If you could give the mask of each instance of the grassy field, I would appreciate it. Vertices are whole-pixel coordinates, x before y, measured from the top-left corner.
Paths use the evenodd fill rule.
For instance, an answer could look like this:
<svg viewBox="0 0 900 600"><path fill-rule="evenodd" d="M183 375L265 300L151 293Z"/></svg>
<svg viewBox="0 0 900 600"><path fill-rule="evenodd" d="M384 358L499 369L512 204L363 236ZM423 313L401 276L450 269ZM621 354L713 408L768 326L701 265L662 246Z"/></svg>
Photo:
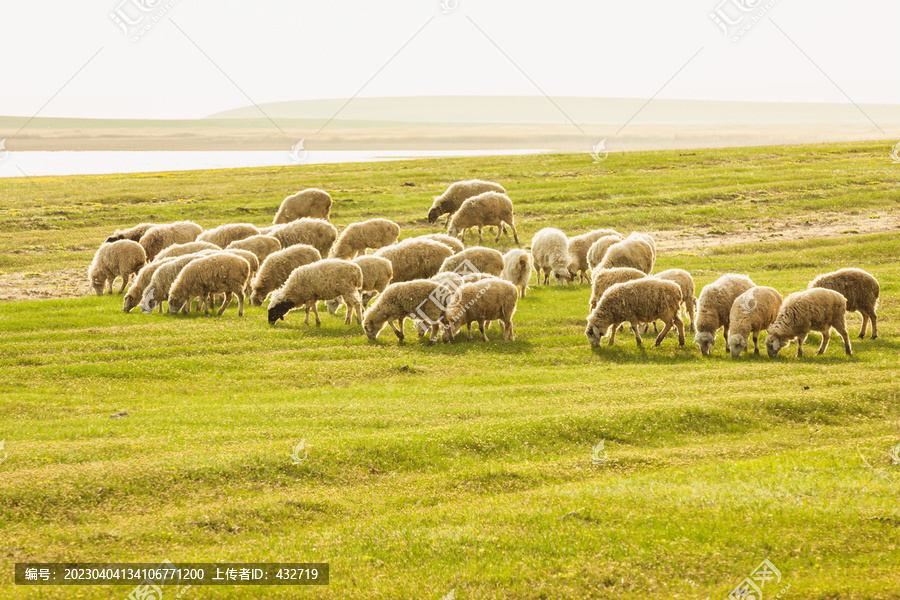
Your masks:
<svg viewBox="0 0 900 600"><path fill-rule="evenodd" d="M14 587L11 567L24 561L329 562L332 582L326 587L193 587L181 598L442 598L452 590L462 599L724 598L766 558L781 571L781 582L766 584L763 597L828 599L900 597L900 466L892 466L887 453L900 442L900 236L893 232L865 235L851 230L826 238L769 237L787 222L816 224L827 211L851 220L898 217L900 168L891 164L882 143L612 155L599 166L580 154L160 174L0 180L0 271L10 274L86 267L99 241L118 225L189 218L206 227L237 221L267 224L284 194L301 187L323 187L335 196L333 219L338 226L375 215L393 218L403 226L402 237L433 231L423 219L433 196L452 180L479 177L502 182L514 200L523 246L540 227L557 226L572 234L598 227L684 233L698 247L659 253L656 270L677 267L691 271L699 289L727 271L741 272L786 294L804 288L813 275L844 266L864 267L881 280L878 340L853 338L854 356L847 358L835 337L825 356L796 359L793 345L778 358L725 356L720 338L708 359L690 342L682 349L671 335L656 349L621 334L615 346L591 350L584 335L589 286L534 288L518 306L515 341L480 343L429 346L408 336L401 346L388 330L373 344L357 326L324 314L321 328L306 328L296 312L270 328L263 307L216 317L123 314L119 296L0 303L0 462L0 591L9 598L124 598L132 587ZM301 438L311 445L307 459L296 466L289 455ZM590 451L603 439L607 460L595 465ZM746 232L765 240L728 243Z"/></svg>

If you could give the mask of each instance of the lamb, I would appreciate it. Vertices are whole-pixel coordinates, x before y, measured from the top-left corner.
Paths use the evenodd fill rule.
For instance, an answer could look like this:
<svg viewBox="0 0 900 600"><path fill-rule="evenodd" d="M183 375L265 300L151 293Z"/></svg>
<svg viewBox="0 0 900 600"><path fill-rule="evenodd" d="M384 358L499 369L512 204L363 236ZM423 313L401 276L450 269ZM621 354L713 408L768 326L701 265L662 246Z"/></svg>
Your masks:
<svg viewBox="0 0 900 600"><path fill-rule="evenodd" d="M122 286L118 293L122 295L131 275L137 273L145 265L147 258L144 249L138 242L123 240L102 244L95 254L88 271L88 275L94 290L98 296L102 296L104 287L108 284L109 295L113 293L113 283L117 277L122 277Z"/></svg>
<svg viewBox="0 0 900 600"><path fill-rule="evenodd" d="M348 307L345 324L350 324L352 313L356 313L358 323L362 323L362 314L360 290L363 284L363 274L361 268L355 263L337 259L324 259L317 262L299 267L293 271L284 285L273 293L268 308L268 322L273 325L294 307L305 305L306 316L305 323L309 326L309 312L312 308L317 326L321 324L316 305L318 301L325 301L340 297Z"/></svg>
<svg viewBox="0 0 900 600"><path fill-rule="evenodd" d="M167 247L156 255L153 261L160 261L164 259L181 256L194 253L203 250L221 250L220 246L206 242L195 242L197 241L184 244L177 244Z"/></svg>
<svg viewBox="0 0 900 600"><path fill-rule="evenodd" d="M503 255L504 267L501 274L502 278L512 283L520 289L520 295L523 299L526 294L526 289L530 279L533 266L533 261L531 255L527 251L520 249L513 249Z"/></svg>
<svg viewBox="0 0 900 600"><path fill-rule="evenodd" d="M444 260L440 268L441 272L449 271L456 272L462 276L471 273L486 273L499 277L504 267L503 255L498 251L487 247L474 246L451 256Z"/></svg>
<svg viewBox="0 0 900 600"><path fill-rule="evenodd" d="M501 185L491 182L479 180L461 181L451 184L443 194L434 199L434 202L427 215L429 223L434 224L441 215L448 214L447 225L453 215L467 199L490 191L505 194L506 190Z"/></svg>
<svg viewBox="0 0 900 600"><path fill-rule="evenodd" d="M732 357L737 358L748 346L749 337L752 331L755 353L759 354L758 340L760 332L765 330L773 324L782 304L782 296L774 288L763 286L756 286L743 293L735 299L730 312L730 334L727 341L729 350Z"/></svg>
<svg viewBox="0 0 900 600"><path fill-rule="evenodd" d="M598 238L589 248L587 256L588 267L593 272L599 265L602 261L607 249L614 244L625 239L620 235L608 235Z"/></svg>
<svg viewBox="0 0 900 600"><path fill-rule="evenodd" d="M375 255L388 259L393 265L393 283L422 279L427 279L438 273L444 261L453 254L452 249L444 244L432 240L417 238L409 238L399 243L388 246L376 251Z"/></svg>
<svg viewBox="0 0 900 600"><path fill-rule="evenodd" d="M337 229L328 221L316 218L300 218L285 225L281 225L267 234L278 239L283 248L298 244L304 244L312 246L318 250L321 256L326 257L338 236Z"/></svg>
<svg viewBox="0 0 900 600"><path fill-rule="evenodd" d="M454 237L441 233L434 233L425 235L417 236L418 239L428 239L442 243L450 247L454 253L460 252L465 249L464 244Z"/></svg>
<svg viewBox="0 0 900 600"><path fill-rule="evenodd" d="M682 293L682 298L686 313L690 321L689 332L695 332L696 308L696 300L694 295L695 285L693 278L687 271L680 269L669 269L652 276L658 279L672 281L680 286Z"/></svg>
<svg viewBox="0 0 900 600"><path fill-rule="evenodd" d="M361 254L365 254L367 248L378 249L396 243L400 233L400 226L396 223L387 219L377 218L348 225L341 234L334 245L331 253L334 258L350 260Z"/></svg>
<svg viewBox="0 0 900 600"><path fill-rule="evenodd" d="M697 333L694 341L698 344L703 355L709 355L715 343L715 334L719 327L724 327L723 337L727 345L728 338L731 308L736 298L751 288L756 286L748 276L733 274L725 274L713 283L704 287L699 297L696 324Z"/></svg>
<svg viewBox="0 0 900 600"><path fill-rule="evenodd" d="M679 347L684 345L684 325L679 313L682 300L680 287L674 282L645 277L631 281L613 285L604 293L596 307L587 319L586 335L592 347L599 346L603 335L612 327L609 344L613 345L618 327L623 322L630 322L638 346L643 345L638 324L662 320L665 326L656 339L655 346L659 346L674 324L679 334Z"/></svg>
<svg viewBox="0 0 900 600"><path fill-rule="evenodd" d="M569 273L568 268L568 241L566 235L558 229L552 228L544 228L536 233L532 239L531 248L534 265L539 277L539 283L543 277L543 285L548 285L551 272L557 284L568 284Z"/></svg>
<svg viewBox="0 0 900 600"><path fill-rule="evenodd" d="M655 260L655 251L649 242L637 236L631 237L609 246L598 268L605 268L628 267L640 270L647 274L651 274Z"/></svg>
<svg viewBox="0 0 900 600"><path fill-rule="evenodd" d="M804 291L791 294L784 301L773 324L767 329L766 347L769 358L774 358L782 348L787 347L792 339L797 338L798 344L798 357L803 357L802 346L809 331L813 330L822 333L822 342L816 354L822 355L828 346L831 328L835 329L843 339L846 355L853 355L846 324L845 315L847 308L847 299L838 292L830 289L816 287Z"/></svg>
<svg viewBox="0 0 900 600"><path fill-rule="evenodd" d="M312 218L329 220L332 201L331 195L320 189L309 188L298 192L284 199L273 220L273 225L283 224L303 218Z"/></svg>
<svg viewBox="0 0 900 600"><path fill-rule="evenodd" d="M244 239L252 236L259 235L259 231L254 225L247 223L237 223L235 224L225 224L204 232L198 236L197 241L209 242L225 249L232 242Z"/></svg>
<svg viewBox="0 0 900 600"><path fill-rule="evenodd" d="M129 240L139 242L141 238L148 230L157 224L152 223L142 223L125 230L117 230L105 240L108 244L109 243L121 240Z"/></svg>
<svg viewBox="0 0 900 600"><path fill-rule="evenodd" d="M363 275L361 293L362 310L366 309L370 301L378 294L384 291L391 281L393 274L393 269L389 260L375 256L361 256L351 261L360 267ZM337 311L342 303L340 299L332 299L325 302L326 307L332 315L336 315Z"/></svg>
<svg viewBox="0 0 900 600"><path fill-rule="evenodd" d="M205 256L209 256L217 252L212 250L204 250L196 253L168 259L155 270L151 277L150 282L146 287L139 305L144 313L151 313L158 305L158 310L161 314L163 310L162 301L167 301L171 287L181 270L192 261Z"/></svg>
<svg viewBox="0 0 900 600"><path fill-rule="evenodd" d="M464 323L467 327L467 341L471 341L471 322L477 323L484 342L489 341L485 332L485 327L491 320L500 320L505 340L514 341L512 318L516 310L519 291L513 283L496 278L476 282L464 284L452 298L445 312L447 325L443 337L452 341Z"/></svg>
<svg viewBox="0 0 900 600"><path fill-rule="evenodd" d="M436 281L425 279L418 279L409 281L391 283L367 311L363 323L363 327L369 340L375 340L386 324L390 325L400 342L404 340L403 326L405 319L421 320L431 327L432 334L429 340L429 346L436 341L444 311L453 292ZM396 319L399 328L393 324Z"/></svg>
<svg viewBox="0 0 900 600"><path fill-rule="evenodd" d="M620 267L622 268L599 269L592 273L592 294L589 302L590 310L593 311L596 307L606 290L616 284L643 278L647 275L639 270L627 267Z"/></svg>
<svg viewBox="0 0 900 600"><path fill-rule="evenodd" d="M153 226L146 231L140 240L140 244L144 247L148 261L152 261L163 249L176 244L182 244L195 241L203 230L199 225L190 221L181 221L169 224Z"/></svg>
<svg viewBox="0 0 900 600"><path fill-rule="evenodd" d="M183 268L172 285L168 297L168 313L178 313L184 306L189 306L192 298L198 297L205 308L205 314L208 315L212 297L216 294L225 293L225 298L217 315L221 317L234 295L238 297L238 317L243 316L244 300L244 291L250 276L250 265L247 260L230 252L218 252L192 261Z"/></svg>
<svg viewBox="0 0 900 600"><path fill-rule="evenodd" d="M153 275L157 269L171 260L171 259L157 260L147 264L139 271L133 283L129 288L124 297L123 310L126 314L139 305L146 289L150 284Z"/></svg>
<svg viewBox="0 0 900 600"><path fill-rule="evenodd" d="M250 301L253 306L260 306L269 294L283 285L293 271L297 268L321 260L321 254L312 246L300 244L290 246L267 257L261 266L256 277L252 279Z"/></svg>
<svg viewBox="0 0 900 600"><path fill-rule="evenodd" d="M505 194L496 192L486 192L479 195L466 199L450 219L448 227L448 234L453 237L459 237L464 244L466 230L477 226L479 233L479 243L483 243L482 229L486 226L496 226L498 230L495 241L499 241L501 233L505 231L504 224L508 225L513 233L515 244L519 243L514 221L512 201Z"/></svg>
<svg viewBox="0 0 900 600"><path fill-rule="evenodd" d="M621 235L613 230L605 229L591 231L568 239L567 249L568 255L568 261L569 281L574 281L576 275L580 277L579 282L584 282L586 273L590 269L587 258L589 250L595 241L603 237L610 236L618 236L621 240Z"/></svg>
<svg viewBox="0 0 900 600"><path fill-rule="evenodd" d="M877 339L877 322L876 311L880 290L879 283L876 278L867 272L856 268L845 268L826 274L820 275L809 283L809 288L824 288L836 291L847 299L847 311L852 312L859 312L863 317L862 327L859 334L859 338L864 338L868 322L871 319L871 339Z"/></svg>
<svg viewBox="0 0 900 600"><path fill-rule="evenodd" d="M256 256L259 263L263 263L269 255L282 249L281 244L278 239L271 236L261 234L252 236L230 243L226 248L227 250L238 249L250 251Z"/></svg>

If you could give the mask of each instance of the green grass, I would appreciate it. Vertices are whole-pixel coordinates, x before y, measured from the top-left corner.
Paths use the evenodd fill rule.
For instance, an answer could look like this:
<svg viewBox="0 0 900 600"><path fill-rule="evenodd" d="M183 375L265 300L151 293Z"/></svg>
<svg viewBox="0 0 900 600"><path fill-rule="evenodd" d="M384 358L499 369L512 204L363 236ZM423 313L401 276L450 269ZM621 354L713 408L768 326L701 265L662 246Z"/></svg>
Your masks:
<svg viewBox="0 0 900 600"><path fill-rule="evenodd" d="M0 303L0 434L8 455L0 466L0 587L5 598L125 598L131 587L13 587L12 564L27 561L323 561L332 565L327 588L190 588L183 597L440 598L455 587L457 598L723 598L766 557L781 570L784 598L896 598L900 592L900 467L892 467L886 453L900 441L899 235L844 235L830 239L784 240L659 255L657 270L679 266L694 273L697 288L732 270L786 293L802 289L816 273L851 265L867 269L882 281L878 340L853 338L855 356L847 358L834 339L825 356L796 359L793 346L773 361L764 356L725 357L720 336L713 356L704 359L690 341L682 350L670 335L659 348L638 349L626 331L613 346L591 350L583 333L589 286L536 288L518 305L515 343L502 343L495 325L491 342L429 346L410 337L400 346L388 330L374 343L341 320L324 314L321 328L306 328L297 312L270 328L262 308L248 308L242 320L232 308L222 317L122 314L120 297ZM422 221L431 199L450 180L473 176L501 180L515 200L523 243L547 224L575 233L591 227L737 230L828 212L894 212L900 175L875 144L645 153L614 156L598 167L583 156L516 157L208 172L0 181L0 260L5 271L45 270L86 265L97 243L116 225L190 217L205 227L236 220L265 224L286 192L307 185L333 190L337 224L375 215L398 219L407 235L430 230ZM304 437L312 446L304 464L292 465L291 450ZM608 462L592 465L590 448L605 438Z"/></svg>

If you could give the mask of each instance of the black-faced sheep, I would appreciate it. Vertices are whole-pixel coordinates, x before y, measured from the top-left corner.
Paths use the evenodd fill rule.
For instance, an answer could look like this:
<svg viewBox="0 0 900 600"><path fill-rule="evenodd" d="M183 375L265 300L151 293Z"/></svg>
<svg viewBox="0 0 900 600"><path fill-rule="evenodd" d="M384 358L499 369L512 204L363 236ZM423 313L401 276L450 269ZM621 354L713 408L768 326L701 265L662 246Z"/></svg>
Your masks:
<svg viewBox="0 0 900 600"><path fill-rule="evenodd" d="M419 279L411 281L397 282L390 284L366 312L363 327L368 339L375 340L385 324L389 324L400 341L404 340L403 325L406 318L423 321L433 330L428 344L434 343L440 330L443 314L453 294L451 290L430 279ZM393 325L396 319L398 326Z"/></svg>
<svg viewBox="0 0 900 600"><path fill-rule="evenodd" d="M822 355L828 346L831 328L835 329L843 339L846 355L853 355L845 319L847 301L845 297L834 290L823 288L814 288L791 294L784 300L773 324L767 330L766 347L769 358L773 358L795 338L798 342L798 357L803 357L802 346L809 331L819 331L822 335L822 341L817 354Z"/></svg>
<svg viewBox="0 0 900 600"><path fill-rule="evenodd" d="M236 249L245 250L253 253L257 258L260 264L264 262L268 256L282 249L281 244L278 239L271 236L261 234L252 236L231 243L225 248L228 250Z"/></svg>
<svg viewBox="0 0 900 600"><path fill-rule="evenodd" d="M475 246L453 255L444 260L440 268L440 272L456 272L462 276L472 273L485 273L496 276L500 275L504 266L503 255L498 251L490 248Z"/></svg>
<svg viewBox="0 0 900 600"><path fill-rule="evenodd" d="M586 274L591 268L588 262L588 253L594 242L601 238L608 236L617 236L622 237L616 231L607 229L600 229L576 236L568 238L567 250L568 254L568 259L569 281L574 281L575 277L580 277L579 281L582 282L586 279Z"/></svg>
<svg viewBox="0 0 900 600"><path fill-rule="evenodd" d="M596 307L606 290L618 283L623 283L645 277L645 273L639 270L627 267L620 268L600 269L595 270L592 274L592 292L589 304L590 310L593 311Z"/></svg>
<svg viewBox="0 0 900 600"><path fill-rule="evenodd" d="M393 269L393 282L397 283L419 279L427 279L438 273L444 261L453 254L453 250L442 243L427 239L417 238L410 238L398 243L380 249L374 254L391 261Z"/></svg>
<svg viewBox="0 0 900 600"><path fill-rule="evenodd" d="M302 244L297 244L274 253L267 257L261 266L256 277L252 279L250 301L253 306L260 306L269 294L282 286L296 268L321 260L321 256L318 250L311 246Z"/></svg>
<svg viewBox="0 0 900 600"><path fill-rule="evenodd" d="M872 339L877 339L877 320L876 311L880 290L880 285L876 278L867 272L857 268L845 268L826 274L820 275L809 283L809 288L824 288L836 291L847 299L847 312L860 312L863 319L859 337L864 339L868 321L871 320Z"/></svg>
<svg viewBox="0 0 900 600"><path fill-rule="evenodd" d="M642 345L639 324L662 320L665 326L656 339L655 346L659 346L674 324L679 334L679 346L684 346L684 325L680 316L681 288L674 282L645 277L624 283L615 284L605 292L594 310L587 318L587 327L585 333L592 347L599 346L603 336L611 328L609 345L613 345L618 326L626 321L630 323L638 346Z"/></svg>
<svg viewBox="0 0 900 600"><path fill-rule="evenodd" d="M614 244L625 239L620 235L616 234L603 236L596 240L589 248L587 256L588 267L592 271L598 268L608 248Z"/></svg>
<svg viewBox="0 0 900 600"><path fill-rule="evenodd" d="M366 309L370 301L390 284L393 274L393 269L389 260L376 256L361 256L356 258L352 262L359 266L363 275L363 281L361 289L362 310ZM340 298L325 301L326 309L335 316L342 302Z"/></svg>
<svg viewBox="0 0 900 600"><path fill-rule="evenodd" d="M544 228L537 232L532 239L531 251L535 268L538 274L538 281L545 285L549 283L551 273L558 284L565 284L569 282L568 259L568 240L566 236L561 230L553 228Z"/></svg>
<svg viewBox="0 0 900 600"><path fill-rule="evenodd" d="M652 272L655 259L655 251L648 241L639 237L629 237L610 246L607 250L598 267L603 268L629 267L640 270L647 274Z"/></svg>
<svg viewBox="0 0 900 600"><path fill-rule="evenodd" d="M471 342L471 323L477 323L484 342L489 341L485 331L486 325L493 320L499 320L506 340L514 341L512 318L516 310L519 292L515 285L502 279L491 278L473 283L466 283L453 295L444 315L446 323L444 338L452 341L464 323L467 328L467 340Z"/></svg>
<svg viewBox="0 0 900 600"><path fill-rule="evenodd" d="M364 255L367 249L378 249L396 243L400 233L400 228L398 224L387 219L377 218L348 225L340 235L332 249L332 257L345 260L351 260L360 254Z"/></svg>
<svg viewBox="0 0 900 600"><path fill-rule="evenodd" d="M736 298L731 309L729 334L727 342L729 351L734 358L739 357L742 352L748 349L748 343L752 332L755 354L759 354L758 340L760 331L764 331L774 323L782 303L782 296L774 288L763 286L756 286L746 291Z"/></svg>
<svg viewBox="0 0 900 600"><path fill-rule="evenodd" d="M338 233L336 228L328 221L316 218L300 218L272 230L267 234L278 239L283 248L299 244L309 245L317 249L322 257L327 257L337 237Z"/></svg>
<svg viewBox="0 0 900 600"><path fill-rule="evenodd" d="M432 224L436 222L438 218L444 214L448 215L447 224L454 213L459 209L463 202L469 198L491 191L505 194L506 190L500 184L479 180L469 180L452 183L443 194L434 199L434 203L427 214L428 222Z"/></svg>
<svg viewBox="0 0 900 600"><path fill-rule="evenodd" d="M143 247L139 243L129 240L121 240L102 244L95 254L88 271L88 275L94 290L98 296L102 296L104 287L108 284L109 295L113 293L113 282L118 277L122 277L122 286L118 293L122 295L131 275L137 273L143 267L147 260L146 254Z"/></svg>
<svg viewBox="0 0 900 600"><path fill-rule="evenodd" d="M322 190L310 188L298 192L284 199L273 220L274 225L282 224L303 218L311 218L329 220L332 201L331 195Z"/></svg>
<svg viewBox="0 0 900 600"><path fill-rule="evenodd" d="M252 236L259 235L259 231L254 225L247 223L235 223L233 224L225 224L209 230L205 231L198 236L197 241L212 243L222 248L226 248L230 244L235 241L241 240Z"/></svg>
<svg viewBox="0 0 900 600"><path fill-rule="evenodd" d="M223 251L191 261L180 272L171 287L168 297L168 313L177 313L185 307L189 307L191 299L198 297L208 316L212 297L217 294L225 293L225 298L217 315L221 316L231 301L233 295L238 297L238 316L243 316L244 300L244 290L250 276L250 265L247 260L233 253Z"/></svg>
<svg viewBox="0 0 900 600"><path fill-rule="evenodd" d="M533 262L531 254L524 250L520 249L513 249L503 255L504 267L500 277L508 281L520 289L520 297L525 298L527 286L530 280L533 266Z"/></svg>
<svg viewBox="0 0 900 600"><path fill-rule="evenodd" d="M283 286L272 293L268 309L268 322L273 325L280 319L284 320L284 315L295 307L305 306L305 323L309 326L309 313L312 308L317 326L321 324L316 305L320 301L326 301L340 297L348 307L345 324L350 324L352 315L356 314L358 323L362 321L361 299L359 291L363 284L363 275L359 266L352 262L336 259L324 259L317 262L299 267L293 271Z"/></svg>
<svg viewBox="0 0 900 600"><path fill-rule="evenodd" d="M477 226L479 233L479 243L483 243L482 231L484 227L495 226L499 229L495 241L499 241L501 234L505 231L504 224L508 225L513 233L515 244L519 243L517 232L514 222L513 207L512 201L504 194L496 192L487 192L467 199L463 203L450 219L448 227L448 235L455 237L459 237L464 244L466 230Z"/></svg>
<svg viewBox="0 0 900 600"><path fill-rule="evenodd" d="M144 247L148 261L153 260L163 249L176 244L183 244L195 241L202 232L202 227L190 221L182 221L169 224L157 225L148 229L140 239L140 244Z"/></svg>
<svg viewBox="0 0 900 600"><path fill-rule="evenodd" d="M221 247L208 242L200 242L196 241L183 244L177 244L167 247L156 255L153 261L160 261L164 259L192 254L204 250L221 250Z"/></svg>
<svg viewBox="0 0 900 600"><path fill-rule="evenodd" d="M724 327L723 336L726 345L728 340L731 309L735 299L755 285L749 277L736 274L725 274L714 282L705 286L701 292L698 302L698 312L696 322L697 333L694 341L699 345L702 355L709 355L715 343L715 334L719 327Z"/></svg>
<svg viewBox="0 0 900 600"><path fill-rule="evenodd" d="M157 225L153 223L143 223L124 230L117 230L105 240L108 244L109 243L121 240L129 240L139 242L141 238L148 230Z"/></svg>

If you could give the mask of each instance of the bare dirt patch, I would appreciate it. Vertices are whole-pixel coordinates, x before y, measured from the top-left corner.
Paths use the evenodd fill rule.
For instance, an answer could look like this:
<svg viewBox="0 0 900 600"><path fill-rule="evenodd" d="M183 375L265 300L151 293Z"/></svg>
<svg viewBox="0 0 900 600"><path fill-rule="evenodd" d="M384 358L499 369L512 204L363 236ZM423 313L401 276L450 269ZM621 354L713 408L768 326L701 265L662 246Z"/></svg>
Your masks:
<svg viewBox="0 0 900 600"><path fill-rule="evenodd" d="M0 274L0 301L36 300L43 299L75 297L81 297L94 294L87 277L87 267L83 268L71 268L42 273L36 272L24 272L4 273Z"/></svg>

